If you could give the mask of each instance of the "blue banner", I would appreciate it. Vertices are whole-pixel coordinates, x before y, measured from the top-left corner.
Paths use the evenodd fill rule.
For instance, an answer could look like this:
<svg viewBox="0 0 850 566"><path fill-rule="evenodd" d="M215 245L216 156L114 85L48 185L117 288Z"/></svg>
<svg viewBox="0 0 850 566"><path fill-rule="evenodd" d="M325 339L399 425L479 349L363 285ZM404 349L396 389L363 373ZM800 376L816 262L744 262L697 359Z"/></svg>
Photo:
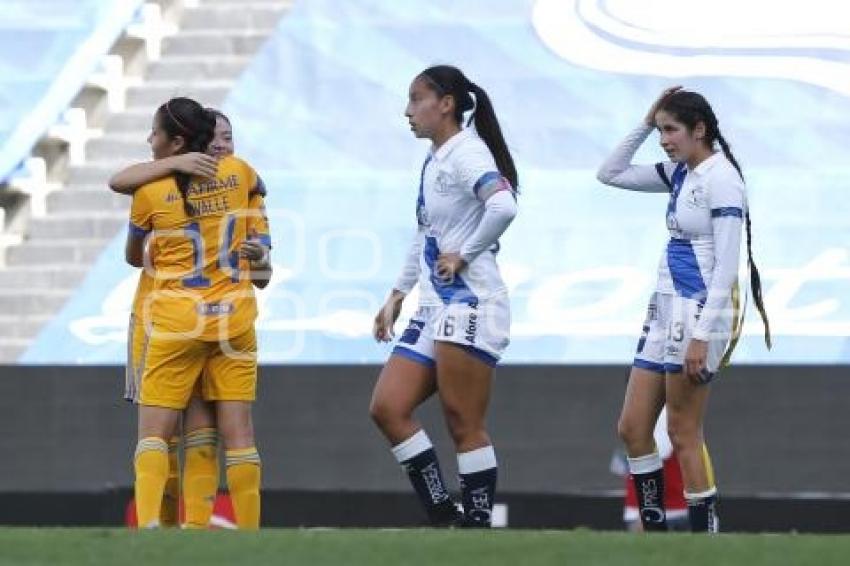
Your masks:
<svg viewBox="0 0 850 566"><path fill-rule="evenodd" d="M510 289L513 313L512 338L505 363L630 363L666 238L666 196L630 193L603 186L595 180L596 169L614 146L639 122L662 88L679 82L709 98L746 176L753 224L753 249L762 274L766 302L775 338L773 352L766 351L758 318L752 305L734 361L750 363L850 363L850 203L850 171L846 156L850 124L850 33L838 23L850 21L848 9L836 2L773 5L770 18L741 16L742 4L725 0L700 11L700 20L681 16L703 3L527 0L398 2L389 0L313 1L297 3L233 89L223 109L232 117L238 153L255 166L266 181L274 245L275 280L261 295L260 356L264 363L382 363L390 349L370 339L372 318L395 280L415 228L415 205L419 172L428 145L413 138L403 115L410 81L425 67L438 63L455 64L490 93L521 175L520 214L501 241L500 264ZM122 233L104 254L72 300L22 359L29 363L122 363L125 356L126 320L137 274L123 265ZM664 158L653 134L637 158L651 164ZM415 293L406 301L405 315L415 307ZM754 20L765 24L758 31L742 24Z"/></svg>

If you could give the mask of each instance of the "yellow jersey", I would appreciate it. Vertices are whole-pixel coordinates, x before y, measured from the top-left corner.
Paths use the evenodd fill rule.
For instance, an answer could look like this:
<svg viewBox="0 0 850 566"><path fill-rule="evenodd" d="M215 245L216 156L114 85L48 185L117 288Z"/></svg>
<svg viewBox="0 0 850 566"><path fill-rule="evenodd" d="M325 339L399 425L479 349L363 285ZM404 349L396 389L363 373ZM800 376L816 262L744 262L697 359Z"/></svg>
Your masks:
<svg viewBox="0 0 850 566"><path fill-rule="evenodd" d="M187 338L215 341L239 335L252 326L257 314L256 303L247 260L239 258L238 248L249 237L256 237L270 248L270 238L264 204L265 189L257 174L247 163L231 155L220 161L216 179L192 178L187 195L193 215L187 216L176 182L170 177L146 184L135 192L131 209L130 229L138 235L150 235L145 262L133 306L134 315L148 326L153 322L155 330Z"/></svg>

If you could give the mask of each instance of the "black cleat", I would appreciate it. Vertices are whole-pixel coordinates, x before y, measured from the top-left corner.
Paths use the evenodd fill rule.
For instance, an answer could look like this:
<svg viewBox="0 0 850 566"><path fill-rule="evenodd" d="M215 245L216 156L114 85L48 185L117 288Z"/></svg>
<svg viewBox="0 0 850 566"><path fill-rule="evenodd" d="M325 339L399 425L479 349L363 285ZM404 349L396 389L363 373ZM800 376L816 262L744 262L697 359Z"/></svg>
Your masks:
<svg viewBox="0 0 850 566"><path fill-rule="evenodd" d="M456 526L457 522L463 519L463 515L454 502L450 499L443 503L428 510L428 518L430 526L437 528L444 528Z"/></svg>

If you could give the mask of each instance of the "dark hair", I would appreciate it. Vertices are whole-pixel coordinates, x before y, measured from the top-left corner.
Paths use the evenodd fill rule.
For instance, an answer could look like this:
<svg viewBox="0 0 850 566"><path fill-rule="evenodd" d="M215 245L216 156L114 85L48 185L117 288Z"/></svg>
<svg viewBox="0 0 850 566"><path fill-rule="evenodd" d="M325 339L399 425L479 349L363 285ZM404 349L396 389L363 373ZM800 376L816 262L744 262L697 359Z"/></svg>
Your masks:
<svg viewBox="0 0 850 566"><path fill-rule="evenodd" d="M180 136L184 139L184 145L180 153L193 152L204 152L214 137L215 119L214 115L192 99L184 97L171 98L157 109L158 124L165 131L169 138ZM190 205L187 196L191 175L184 173L175 173L174 177L183 201L184 210L189 217L194 216L194 210Z"/></svg>
<svg viewBox="0 0 850 566"><path fill-rule="evenodd" d="M692 131L701 121L705 126L705 142L709 148L714 148L714 141L718 143L726 158L736 169L742 181L744 177L740 166L733 154L728 143L721 134L716 116L708 101L701 95L695 92L687 91L677 91L667 97L660 105L659 109L671 114L675 120L685 125L688 130ZM748 210L745 215L746 239L751 288L754 302L764 323L765 333L765 342L770 349L772 343L768 318L763 301L762 289L759 271L754 261L752 251L752 235L750 215Z"/></svg>
<svg viewBox="0 0 850 566"><path fill-rule="evenodd" d="M473 111L466 125L468 126L474 121L476 130L489 149L493 156L500 174L508 180L515 190L519 185L518 175L511 155L504 138L492 104L485 90L468 79L459 68L447 65L439 65L427 68L420 75L439 96L452 96L455 101L455 119L460 126L463 122L463 114L469 110Z"/></svg>
<svg viewBox="0 0 850 566"><path fill-rule="evenodd" d="M208 107L204 109L209 113L216 119L222 119L230 125L233 126L228 116L221 111L212 107Z"/></svg>

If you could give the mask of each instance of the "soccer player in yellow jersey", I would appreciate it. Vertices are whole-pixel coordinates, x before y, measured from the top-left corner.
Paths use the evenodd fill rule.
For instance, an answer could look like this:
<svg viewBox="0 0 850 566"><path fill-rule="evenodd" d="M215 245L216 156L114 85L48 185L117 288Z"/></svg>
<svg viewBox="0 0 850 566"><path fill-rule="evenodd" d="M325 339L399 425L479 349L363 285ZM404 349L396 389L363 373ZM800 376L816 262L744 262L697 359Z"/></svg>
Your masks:
<svg viewBox="0 0 850 566"><path fill-rule="evenodd" d="M182 487L178 451L181 438L180 430L169 440L169 474L164 493L160 519L161 526L176 526L179 522L179 502L182 496L185 507L185 528L208 528L219 483L217 440L214 405L203 401L199 380L182 419L183 460ZM214 136L205 153L196 152L180 153L148 162L132 165L113 175L109 182L110 188L121 194L132 195L140 186L179 173L193 174L203 177L215 177L218 160L234 153L232 125L228 117L220 111L207 108L216 117ZM145 298L153 287L153 278L142 269L130 318L125 396L128 401L138 402L139 363L145 346L147 333L142 322L140 310ZM252 213L248 218L248 234L268 234L268 223L262 206L264 191L252 196L249 206ZM243 244L242 252L250 259L261 260L264 248L270 248L270 243L250 240ZM253 262L260 272L253 274L252 280L255 286L262 288L268 283L268 266Z"/></svg>
<svg viewBox="0 0 850 566"><path fill-rule="evenodd" d="M249 165L235 157L227 157L218 164L216 178L206 179L183 174L146 184L134 194L126 253L129 264L147 269L154 277L153 287L141 308L143 322L150 330L141 364L139 439L135 458L137 515L140 527L158 526L162 496L168 473L168 441L202 371L205 377L202 386L204 400L215 401L217 422L225 448L228 484L239 528L258 528L259 520L260 461L254 443L250 408L256 391L256 339L253 326L257 310L244 243L248 240L249 201L260 191L257 175ZM155 158L204 149L211 140L214 123L212 116L192 99L175 98L160 107L155 116L150 141ZM260 245L264 264L268 264L266 247ZM258 234L258 241L268 241L268 234ZM147 255L144 242L149 239Z"/></svg>

